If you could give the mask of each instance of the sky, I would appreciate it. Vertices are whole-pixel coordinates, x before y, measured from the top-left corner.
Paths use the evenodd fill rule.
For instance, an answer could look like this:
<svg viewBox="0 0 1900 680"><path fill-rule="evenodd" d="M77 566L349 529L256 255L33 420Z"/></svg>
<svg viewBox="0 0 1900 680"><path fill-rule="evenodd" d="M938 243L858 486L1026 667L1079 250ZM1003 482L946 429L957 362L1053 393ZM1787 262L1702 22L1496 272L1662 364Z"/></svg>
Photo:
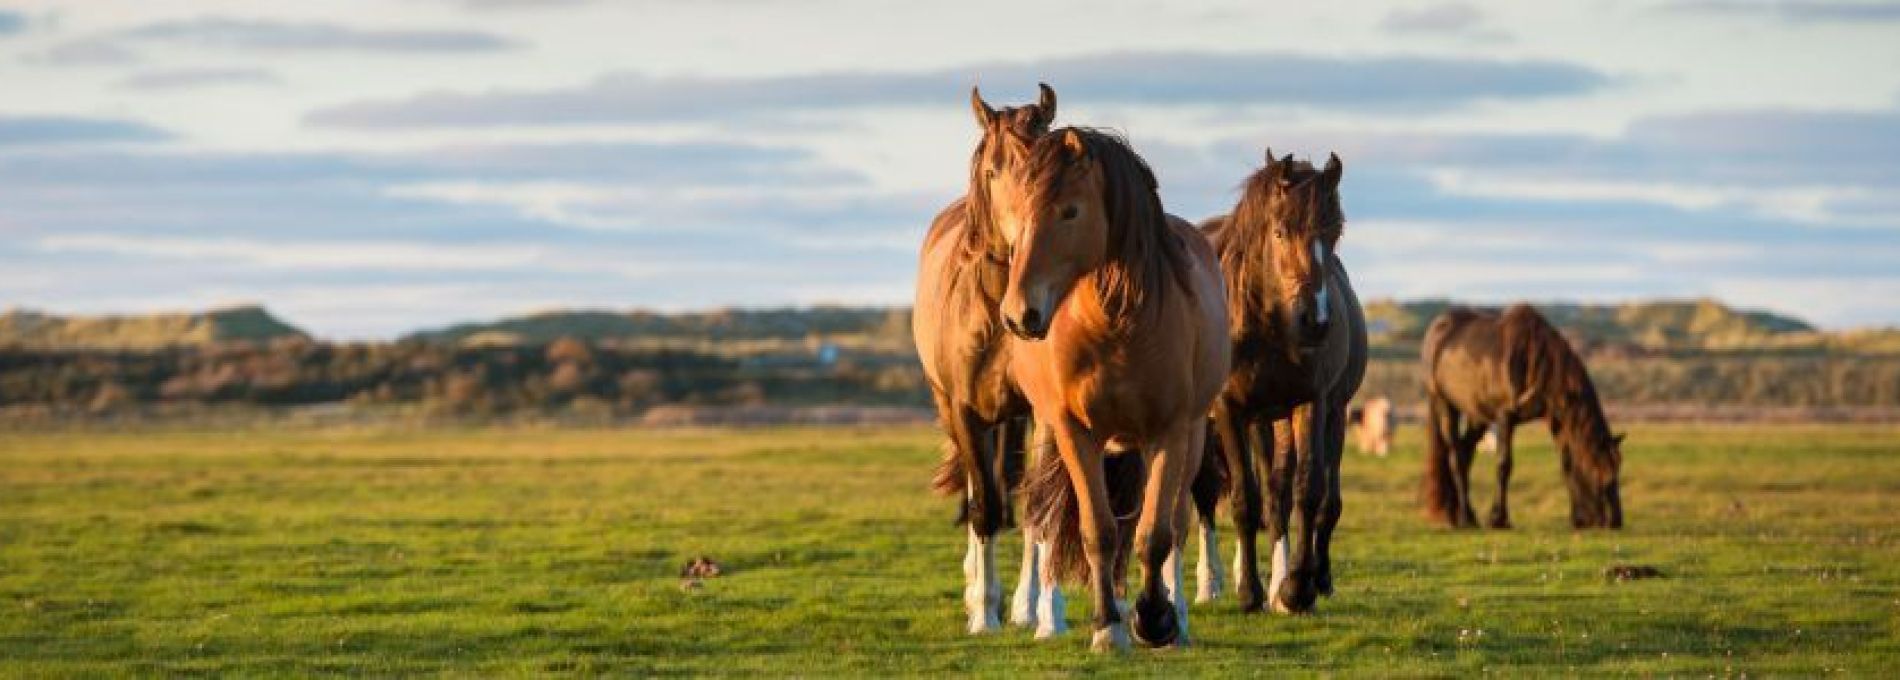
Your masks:
<svg viewBox="0 0 1900 680"><path fill-rule="evenodd" d="M562 308L683 310L727 306L909 303L920 237L934 214L963 191L976 130L967 99L973 85L997 106L1031 101L1041 80L1060 93L1058 123L1115 128L1155 167L1168 211L1196 220L1226 211L1266 151L1343 159L1347 232L1339 248L1361 297L1600 301L1704 297L1796 315L1829 328L1900 325L1900 3L1862 0L1314 3L1128 1L893 3L876 0L432 0L0 2L0 305L71 314L169 312L256 302L323 338L380 339L427 327Z"/></svg>

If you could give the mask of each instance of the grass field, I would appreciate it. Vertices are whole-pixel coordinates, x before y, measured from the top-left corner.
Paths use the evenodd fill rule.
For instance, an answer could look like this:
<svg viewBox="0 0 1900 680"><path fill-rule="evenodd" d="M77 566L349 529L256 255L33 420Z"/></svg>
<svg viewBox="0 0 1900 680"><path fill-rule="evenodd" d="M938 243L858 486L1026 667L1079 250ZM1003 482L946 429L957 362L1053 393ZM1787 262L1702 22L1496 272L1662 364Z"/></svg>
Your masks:
<svg viewBox="0 0 1900 680"><path fill-rule="evenodd" d="M1900 427L1636 427L1626 448L1626 531L1578 533L1568 530L1557 466L1545 437L1521 436L1512 531L1454 532L1425 528L1411 508L1419 442L1407 438L1389 460L1353 455L1345 462L1346 513L1336 544L1339 593L1310 618L1238 614L1231 599L1193 609L1194 647L1099 658L1086 652L1086 598L1071 599L1069 637L1039 644L1021 629L981 638L962 634L959 531L950 526L951 504L925 493L937 437L925 429L630 432L609 430L297 431L0 434L0 672L10 676L445 672L470 675L555 673L835 675L1128 671L1144 674L1310 671L1350 675L1613 673L1673 675L1892 675L1900 663ZM690 592L679 587L679 565L702 552L723 561L729 573ZM1656 566L1665 578L1616 584L1602 574L1613 563ZM999 560L1012 575L1017 541L1011 535ZM1486 468L1479 504L1492 492Z"/></svg>

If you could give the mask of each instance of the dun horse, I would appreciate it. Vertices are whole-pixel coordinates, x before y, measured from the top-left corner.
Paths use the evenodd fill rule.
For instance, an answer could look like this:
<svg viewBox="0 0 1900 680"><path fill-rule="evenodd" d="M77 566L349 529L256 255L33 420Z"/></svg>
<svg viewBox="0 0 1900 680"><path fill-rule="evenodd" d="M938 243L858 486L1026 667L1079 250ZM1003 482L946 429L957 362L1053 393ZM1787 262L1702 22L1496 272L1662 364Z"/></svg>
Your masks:
<svg viewBox="0 0 1900 680"><path fill-rule="evenodd" d="M1349 410L1348 420L1353 432L1357 448L1364 453L1370 453L1382 458L1388 455L1396 427L1395 413L1390 399L1384 396L1378 396L1362 401L1361 406Z"/></svg>
<svg viewBox="0 0 1900 680"><path fill-rule="evenodd" d="M993 538L1010 520L1006 492L1020 480L1028 405L1007 375L1007 349L996 311L1005 287L1007 247L988 219L972 219L972 198L966 194L940 212L928 231L921 257L913 318L914 338L948 443L934 484L940 491L964 497L959 519L968 523L969 537L964 565L970 633L999 629L1000 584L995 571ZM1046 132L1056 112L1055 93L1043 84L1039 103L995 111L973 89L972 104L982 136L969 165L971 193L981 195L993 175L1021 162L1032 142ZM1033 627L1041 613L1043 635L1055 634L1063 624L1059 592L1039 593L1039 558L1033 533L1026 529L1023 577L1016 594L1012 621Z"/></svg>
<svg viewBox="0 0 1900 680"><path fill-rule="evenodd" d="M1189 487L1201 459L1207 410L1228 371L1226 303L1216 257L1192 226L1164 214L1153 173L1123 140L1097 130L1069 128L1042 137L1032 145L1026 161L997 175L989 185L987 214L1011 250L1001 318L1013 335L1008 348L1011 373L1030 402L1039 430L1048 429L1066 475L1040 475L1025 487L1031 506L1067 508L1036 519L1056 541L1055 558L1075 572L1077 546L1085 559L1094 612L1092 648L1100 651L1127 647L1130 629L1116 600L1123 572L1116 568L1124 551L1104 464L1112 442L1124 458L1139 457L1141 481L1139 511L1133 539L1141 566L1141 588L1130 613L1135 637L1152 646L1186 642L1187 606L1176 552L1189 511ZM1074 503L1045 501L1067 495Z"/></svg>
<svg viewBox="0 0 1900 680"><path fill-rule="evenodd" d="M1256 532L1263 527L1274 544L1271 589L1274 610L1292 613L1311 611L1318 595L1332 592L1330 538L1342 511L1338 474L1345 437L1346 409L1364 377L1367 360L1367 336L1363 312L1336 249L1345 224L1337 190L1344 170L1336 155L1321 170L1289 156L1276 160L1269 149L1265 167L1251 175L1232 214L1206 220L1201 227L1219 255L1227 292L1233 369L1213 410L1218 449L1228 465L1231 510L1238 535L1234 569L1236 589L1243 611L1261 610L1264 598L1256 560ZM1289 518L1296 508L1300 522L1288 556ZM1202 527L1213 526L1211 507L1203 505ZM1250 430L1269 451L1252 452ZM1270 511L1262 523L1262 478Z"/></svg>
<svg viewBox="0 0 1900 680"><path fill-rule="evenodd" d="M1623 519L1619 488L1622 435L1612 435L1597 394L1583 364L1559 332L1531 307L1517 304L1498 314L1456 308L1438 316L1428 328L1422 348L1429 405L1427 460L1421 495L1426 514L1436 522L1461 527L1477 527L1469 496L1469 469L1478 443L1495 424L1498 457L1498 493L1488 519L1491 527L1510 527L1507 493L1512 466L1512 433L1518 424L1546 418L1558 446L1571 498L1571 523L1576 528L1621 528Z"/></svg>

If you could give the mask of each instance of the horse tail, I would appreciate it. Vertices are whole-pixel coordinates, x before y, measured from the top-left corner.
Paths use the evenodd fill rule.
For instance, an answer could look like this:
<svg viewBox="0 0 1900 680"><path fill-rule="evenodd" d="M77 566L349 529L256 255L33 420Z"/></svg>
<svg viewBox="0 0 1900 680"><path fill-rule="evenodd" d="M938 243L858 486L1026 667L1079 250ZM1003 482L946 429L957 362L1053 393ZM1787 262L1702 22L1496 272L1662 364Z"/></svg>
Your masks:
<svg viewBox="0 0 1900 680"><path fill-rule="evenodd" d="M1421 363L1428 407L1425 425L1426 444L1425 467L1419 491L1419 501L1424 514L1434 522L1454 527L1459 520L1460 501L1451 461L1457 436L1451 404L1441 395L1436 382L1436 360L1453 331L1455 323L1450 313L1438 315L1428 328L1421 344Z"/></svg>
<svg viewBox="0 0 1900 680"><path fill-rule="evenodd" d="M1050 441L1040 447L1022 486L1026 516L1050 547L1050 571L1061 581L1086 582L1089 572L1081 526L1079 498L1063 461ZM1119 455L1104 457L1101 462L1108 491L1111 512L1119 519L1137 515L1140 509L1145 478L1144 462L1138 452L1128 451ZM1120 543L1126 544L1130 536L1120 536Z"/></svg>
<svg viewBox="0 0 1900 680"><path fill-rule="evenodd" d="M1213 420L1209 420L1200 468L1192 482L1191 493L1199 518L1211 527L1215 520L1218 503L1231 492L1231 480L1214 428Z"/></svg>

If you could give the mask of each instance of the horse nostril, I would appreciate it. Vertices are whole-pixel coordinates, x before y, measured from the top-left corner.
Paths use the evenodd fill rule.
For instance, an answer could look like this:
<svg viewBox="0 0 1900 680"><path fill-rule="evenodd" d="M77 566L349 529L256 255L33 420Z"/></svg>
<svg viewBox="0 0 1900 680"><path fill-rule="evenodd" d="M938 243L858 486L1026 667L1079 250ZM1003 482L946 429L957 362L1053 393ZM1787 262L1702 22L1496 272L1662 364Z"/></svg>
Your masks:
<svg viewBox="0 0 1900 680"><path fill-rule="evenodd" d="M1039 311L1033 308L1024 310L1020 324L1021 330L1028 331L1035 331L1041 329L1041 317Z"/></svg>

